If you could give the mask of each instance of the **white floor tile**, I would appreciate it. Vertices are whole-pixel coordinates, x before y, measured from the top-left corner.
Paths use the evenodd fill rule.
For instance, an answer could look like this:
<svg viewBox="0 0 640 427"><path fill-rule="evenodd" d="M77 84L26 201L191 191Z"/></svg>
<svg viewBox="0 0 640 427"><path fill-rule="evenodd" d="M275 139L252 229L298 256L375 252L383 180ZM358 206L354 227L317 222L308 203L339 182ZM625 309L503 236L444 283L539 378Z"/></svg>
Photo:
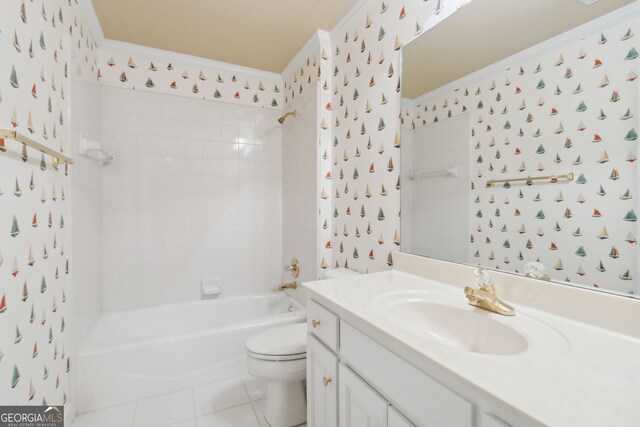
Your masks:
<svg viewBox="0 0 640 427"><path fill-rule="evenodd" d="M197 418L197 427L261 427L250 403L247 403L242 405L216 412Z"/></svg>
<svg viewBox="0 0 640 427"><path fill-rule="evenodd" d="M250 375L242 376L242 380L251 401L254 401L263 399L266 397L267 383L266 381L252 376Z"/></svg>
<svg viewBox="0 0 640 427"><path fill-rule="evenodd" d="M260 427L270 427L265 418L264 413L265 399L254 401L253 400L252 405L254 410L257 416L260 423Z"/></svg>
<svg viewBox="0 0 640 427"><path fill-rule="evenodd" d="M252 405L260 423L260 427L271 427L266 420L264 416L264 408L266 400L262 399L263 400L254 401L253 400ZM305 423L295 427L306 427L307 423Z"/></svg>
<svg viewBox="0 0 640 427"><path fill-rule="evenodd" d="M110 427L114 426L131 427L133 424L134 418L135 402L125 404L83 414L77 416L72 425L74 427Z"/></svg>
<svg viewBox="0 0 640 427"><path fill-rule="evenodd" d="M188 389L143 400L137 401L135 413L134 427L155 427L169 425L195 418L194 403L192 390Z"/></svg>
<svg viewBox="0 0 640 427"><path fill-rule="evenodd" d="M189 420L176 423L165 426L163 427L197 427L196 418Z"/></svg>
<svg viewBox="0 0 640 427"><path fill-rule="evenodd" d="M238 377L209 384L203 386L197 387L193 389L195 402L196 417L249 402L249 397L241 379Z"/></svg>

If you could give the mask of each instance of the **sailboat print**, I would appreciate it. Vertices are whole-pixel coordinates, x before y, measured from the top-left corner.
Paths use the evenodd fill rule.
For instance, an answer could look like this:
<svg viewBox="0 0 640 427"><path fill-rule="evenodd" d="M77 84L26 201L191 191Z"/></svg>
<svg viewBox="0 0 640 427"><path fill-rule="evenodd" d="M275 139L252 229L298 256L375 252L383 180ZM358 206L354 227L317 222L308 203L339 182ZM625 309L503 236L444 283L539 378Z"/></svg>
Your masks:
<svg viewBox="0 0 640 427"><path fill-rule="evenodd" d="M622 280L632 280L632 278L631 274L629 270L626 270L625 273L620 274L619 277Z"/></svg>
<svg viewBox="0 0 640 427"><path fill-rule="evenodd" d="M13 277L17 277L17 276L19 273L19 267L17 261L17 257L14 257L14 261L13 266L11 273Z"/></svg>
<svg viewBox="0 0 640 427"><path fill-rule="evenodd" d="M632 210L630 210L625 216L623 219L626 221L633 222L637 221L637 217L634 211Z"/></svg>
<svg viewBox="0 0 640 427"><path fill-rule="evenodd" d="M28 260L28 264L29 266L33 266L35 263L35 259L33 255L31 246L29 247Z"/></svg>
<svg viewBox="0 0 640 427"><path fill-rule="evenodd" d="M33 399L35 395L36 391L32 380L30 380L29 388L28 399L29 401Z"/></svg>
<svg viewBox="0 0 640 427"><path fill-rule="evenodd" d="M625 192L620 195L620 199L623 200L627 200L632 198L631 194L629 189L628 188Z"/></svg>
<svg viewBox="0 0 640 427"><path fill-rule="evenodd" d="M14 344L17 344L22 340L23 336L23 335L18 326L16 324L16 336L15 334Z"/></svg>
<svg viewBox="0 0 640 427"><path fill-rule="evenodd" d="M14 214L13 218L11 230L11 236L15 238L16 237L20 234L20 231L16 216Z"/></svg>
<svg viewBox="0 0 640 427"><path fill-rule="evenodd" d="M20 374L17 365L14 365L12 378L11 387L11 388L15 388L18 383L20 379Z"/></svg>
<svg viewBox="0 0 640 427"><path fill-rule="evenodd" d="M609 257L616 259L619 258L619 255L618 251L614 245L611 249L610 254L609 252Z"/></svg>
<svg viewBox="0 0 640 427"><path fill-rule="evenodd" d="M609 237L608 233L605 226L605 228L600 231L596 237L601 240L608 239Z"/></svg>

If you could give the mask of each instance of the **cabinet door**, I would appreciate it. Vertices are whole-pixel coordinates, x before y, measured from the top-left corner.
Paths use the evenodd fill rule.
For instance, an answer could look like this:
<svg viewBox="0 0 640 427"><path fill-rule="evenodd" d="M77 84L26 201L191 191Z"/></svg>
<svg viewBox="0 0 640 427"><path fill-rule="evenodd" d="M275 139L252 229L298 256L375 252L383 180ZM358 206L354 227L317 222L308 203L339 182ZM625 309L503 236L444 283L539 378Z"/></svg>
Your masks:
<svg viewBox="0 0 640 427"><path fill-rule="evenodd" d="M387 427L387 414L388 404L381 396L343 364L339 364L339 427Z"/></svg>
<svg viewBox="0 0 640 427"><path fill-rule="evenodd" d="M416 427L410 422L401 414L393 407L388 407L388 427Z"/></svg>
<svg viewBox="0 0 640 427"><path fill-rule="evenodd" d="M335 427L337 423L337 406L338 402L337 395L337 379L338 361L337 356L333 353L312 335L307 334L307 418L309 427Z"/></svg>
<svg viewBox="0 0 640 427"><path fill-rule="evenodd" d="M510 425L504 422L495 416L491 414L483 413L481 416L481 426L484 427L510 427Z"/></svg>

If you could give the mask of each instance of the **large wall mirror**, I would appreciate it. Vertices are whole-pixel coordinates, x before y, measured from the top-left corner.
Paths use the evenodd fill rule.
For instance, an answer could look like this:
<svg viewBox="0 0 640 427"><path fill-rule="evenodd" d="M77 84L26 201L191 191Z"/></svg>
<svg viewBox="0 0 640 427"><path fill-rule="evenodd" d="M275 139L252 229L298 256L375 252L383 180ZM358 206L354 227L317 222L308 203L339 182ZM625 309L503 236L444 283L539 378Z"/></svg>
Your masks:
<svg viewBox="0 0 640 427"><path fill-rule="evenodd" d="M638 150L640 15L637 2L626 0L600 0L588 6L577 0L474 0L402 49L402 69L402 251L436 258L495 269L637 297L640 296L637 216L639 195Z"/></svg>

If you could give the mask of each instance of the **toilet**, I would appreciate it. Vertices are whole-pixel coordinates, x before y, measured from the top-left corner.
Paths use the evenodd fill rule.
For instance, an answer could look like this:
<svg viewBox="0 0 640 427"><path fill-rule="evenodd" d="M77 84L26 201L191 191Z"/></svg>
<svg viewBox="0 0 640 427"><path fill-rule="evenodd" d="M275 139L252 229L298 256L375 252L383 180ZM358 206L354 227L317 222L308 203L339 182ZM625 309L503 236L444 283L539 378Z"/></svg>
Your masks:
<svg viewBox="0 0 640 427"><path fill-rule="evenodd" d="M248 339L246 344L247 356L247 367L250 374L267 382L267 393L264 414L266 421L273 427L291 427L306 423L306 393L304 381L306 377L306 336L307 328L306 323L300 323L271 328L255 335Z"/></svg>

